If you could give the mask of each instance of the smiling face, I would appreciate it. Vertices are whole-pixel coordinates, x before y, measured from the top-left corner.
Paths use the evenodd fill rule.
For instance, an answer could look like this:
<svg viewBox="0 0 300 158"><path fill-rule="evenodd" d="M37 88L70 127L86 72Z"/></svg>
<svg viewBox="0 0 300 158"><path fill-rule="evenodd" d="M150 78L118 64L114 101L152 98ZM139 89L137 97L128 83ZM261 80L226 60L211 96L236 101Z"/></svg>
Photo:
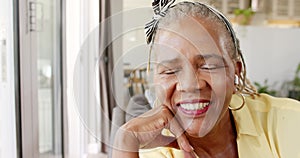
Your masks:
<svg viewBox="0 0 300 158"><path fill-rule="evenodd" d="M191 135L197 137L203 137L213 129L220 121L224 117L234 91L234 84L235 64L231 59L224 45L225 34L220 35L220 30L226 28L218 28L211 22L190 17L173 23L158 30L154 43L153 50L155 54L156 65L154 75L154 81L157 86L156 93L161 103L169 107L173 112L178 120L186 131Z"/></svg>

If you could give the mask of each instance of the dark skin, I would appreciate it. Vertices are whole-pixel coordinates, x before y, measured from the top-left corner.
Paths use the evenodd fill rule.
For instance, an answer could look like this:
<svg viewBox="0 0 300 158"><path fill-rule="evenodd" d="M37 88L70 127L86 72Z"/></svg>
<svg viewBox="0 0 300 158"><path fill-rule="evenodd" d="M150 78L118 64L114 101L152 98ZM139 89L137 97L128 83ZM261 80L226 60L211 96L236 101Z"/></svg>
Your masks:
<svg viewBox="0 0 300 158"><path fill-rule="evenodd" d="M235 121L232 120L224 122L220 123L223 124L218 128L220 129L215 129L216 133L211 133L205 137L201 138L197 138L192 136L189 136L187 133L187 138L192 146L195 148L195 151L198 156L202 158L211 157L220 157L225 158L223 157L233 158L238 157L236 139L236 135L234 122ZM223 153L219 155L214 155L214 153ZM228 117L233 118L231 117L230 116L230 111L229 113L225 115L229 115ZM228 133L219 134L221 133L219 132L224 132L224 131ZM225 135L227 136L225 137L221 137ZM218 140L222 140L223 141L218 141Z"/></svg>
<svg viewBox="0 0 300 158"><path fill-rule="evenodd" d="M236 130L228 106L232 96L235 92L234 79L234 75L239 74L241 63L233 60L224 51L224 45L222 36L213 29L214 24L209 21L192 18L186 19L168 26L169 31L159 31L156 36L155 42L162 47L155 48L157 62L166 65L155 68L155 74L154 81L159 87L156 92L161 104L142 115L126 123L118 132L116 136L115 147L113 151L113 157L139 157L138 152L139 148L151 148L165 146L169 146L183 150L185 157L212 157L233 158L238 157L236 138ZM162 129L169 129L175 137L168 137L161 134ZM184 108L190 106L197 110L192 111ZM208 108L207 112L203 107L204 103Z"/></svg>

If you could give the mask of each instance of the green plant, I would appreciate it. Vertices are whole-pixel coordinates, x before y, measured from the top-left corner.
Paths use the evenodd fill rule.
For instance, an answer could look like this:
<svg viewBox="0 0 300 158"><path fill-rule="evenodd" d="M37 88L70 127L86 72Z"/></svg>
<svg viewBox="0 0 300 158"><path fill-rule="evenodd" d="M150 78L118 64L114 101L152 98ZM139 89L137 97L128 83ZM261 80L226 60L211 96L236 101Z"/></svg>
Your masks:
<svg viewBox="0 0 300 158"><path fill-rule="evenodd" d="M275 96L276 95L276 91L275 90L271 90L270 87L270 85L268 85L268 81L269 80L265 79L263 84L257 83L259 82L254 82L255 87L256 86L258 93L264 93Z"/></svg>
<svg viewBox="0 0 300 158"><path fill-rule="evenodd" d="M234 13L237 17L239 15L243 15L247 17L251 17L250 16L254 15L255 12L250 8L244 9L243 9L238 8L234 10Z"/></svg>
<svg viewBox="0 0 300 158"><path fill-rule="evenodd" d="M255 13L251 8L243 9L238 8L233 11L233 12L236 17L237 20L239 24L246 25L250 23L251 19L251 18Z"/></svg>
<svg viewBox="0 0 300 158"><path fill-rule="evenodd" d="M294 75L294 79L288 82L287 81L288 89L288 97L291 98L295 99L300 100L300 62L297 67Z"/></svg>
<svg viewBox="0 0 300 158"><path fill-rule="evenodd" d="M300 91L300 63L299 63L295 72L295 75L293 81L292 80L293 89L297 91Z"/></svg>

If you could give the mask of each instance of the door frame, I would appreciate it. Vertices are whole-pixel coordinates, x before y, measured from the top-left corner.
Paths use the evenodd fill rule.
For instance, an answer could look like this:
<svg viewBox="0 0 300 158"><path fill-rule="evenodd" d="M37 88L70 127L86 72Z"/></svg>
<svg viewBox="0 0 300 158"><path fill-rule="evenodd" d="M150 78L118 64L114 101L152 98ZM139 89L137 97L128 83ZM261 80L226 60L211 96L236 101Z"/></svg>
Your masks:
<svg viewBox="0 0 300 158"><path fill-rule="evenodd" d="M38 52L34 49L36 46L37 40L35 32L30 31L29 16L29 2L34 2L37 0L13 0L17 4L16 13L17 17L18 41L18 49L16 63L18 64L16 72L18 76L16 86L18 90L16 98L17 112L17 124L20 130L18 131L19 157L26 158L39 158L39 133L38 100L38 82L37 78L38 74L37 69ZM66 72L65 26L65 8L66 2L62 0L56 0L56 3L60 5L59 11L61 15L58 17L60 25L59 30L59 38L61 42L57 45L60 53L55 56L54 63L60 65L53 72L60 72L53 77L54 83L61 83L57 86L55 86L53 95L55 107L60 113L60 119L56 117L52 119L55 123L60 120L62 122L53 126L60 128L61 132L53 130L54 138L53 144L56 144L60 139L62 143L60 147L56 148L53 148L54 151L61 152L63 157L68 157L68 135L66 93Z"/></svg>
<svg viewBox="0 0 300 158"><path fill-rule="evenodd" d="M19 0L19 47L20 45L19 54L19 62L20 84L20 101L21 123L21 130L22 158L39 158L38 133L38 113L37 90L37 51L31 51L31 36L28 25L29 21L28 16L28 6L29 0Z"/></svg>

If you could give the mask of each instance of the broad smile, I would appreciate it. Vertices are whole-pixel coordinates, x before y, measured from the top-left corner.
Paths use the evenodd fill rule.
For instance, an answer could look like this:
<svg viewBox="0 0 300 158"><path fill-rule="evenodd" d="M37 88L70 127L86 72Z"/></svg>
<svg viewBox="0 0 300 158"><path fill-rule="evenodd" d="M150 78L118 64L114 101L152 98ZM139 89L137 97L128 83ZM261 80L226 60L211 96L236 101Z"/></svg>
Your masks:
<svg viewBox="0 0 300 158"><path fill-rule="evenodd" d="M193 100L195 101L187 102L181 102L177 104L179 111L188 116L189 117L195 117L200 116L206 113L208 110L211 104L210 101L205 101L201 100L197 101Z"/></svg>

